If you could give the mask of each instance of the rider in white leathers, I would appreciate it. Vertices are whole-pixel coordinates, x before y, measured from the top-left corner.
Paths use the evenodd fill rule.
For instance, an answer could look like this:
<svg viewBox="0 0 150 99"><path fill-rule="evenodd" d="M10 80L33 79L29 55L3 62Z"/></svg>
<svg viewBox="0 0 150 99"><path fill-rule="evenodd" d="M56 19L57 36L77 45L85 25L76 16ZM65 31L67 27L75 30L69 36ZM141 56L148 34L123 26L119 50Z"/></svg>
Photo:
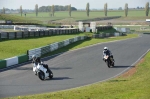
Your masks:
<svg viewBox="0 0 150 99"><path fill-rule="evenodd" d="M44 65L42 66L46 68L49 73L50 71L47 64L42 64L42 62L40 57L36 57L36 55L32 55L32 63L35 63L35 65L41 64Z"/></svg>

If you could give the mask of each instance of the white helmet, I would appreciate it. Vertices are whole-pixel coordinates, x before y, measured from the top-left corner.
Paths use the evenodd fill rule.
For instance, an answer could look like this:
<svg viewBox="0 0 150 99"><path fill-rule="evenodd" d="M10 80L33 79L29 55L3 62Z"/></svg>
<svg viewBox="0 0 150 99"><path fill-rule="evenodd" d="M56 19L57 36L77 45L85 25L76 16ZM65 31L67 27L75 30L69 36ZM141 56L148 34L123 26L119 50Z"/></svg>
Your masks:
<svg viewBox="0 0 150 99"><path fill-rule="evenodd" d="M36 55L32 55L32 59L36 59Z"/></svg>
<svg viewBox="0 0 150 99"><path fill-rule="evenodd" d="M108 47L104 47L104 50L108 50Z"/></svg>

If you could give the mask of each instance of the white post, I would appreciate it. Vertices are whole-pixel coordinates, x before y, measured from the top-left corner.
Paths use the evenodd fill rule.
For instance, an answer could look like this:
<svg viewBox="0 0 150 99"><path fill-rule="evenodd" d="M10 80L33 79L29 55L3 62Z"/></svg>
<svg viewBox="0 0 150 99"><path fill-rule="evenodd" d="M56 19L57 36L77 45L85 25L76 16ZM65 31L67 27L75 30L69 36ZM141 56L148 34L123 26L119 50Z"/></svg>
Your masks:
<svg viewBox="0 0 150 99"><path fill-rule="evenodd" d="M84 32L83 22L79 21L81 22L77 22L80 24L78 26L80 31Z"/></svg>
<svg viewBox="0 0 150 99"><path fill-rule="evenodd" d="M96 32L96 22L91 22L90 25L91 30L92 28L92 32Z"/></svg>

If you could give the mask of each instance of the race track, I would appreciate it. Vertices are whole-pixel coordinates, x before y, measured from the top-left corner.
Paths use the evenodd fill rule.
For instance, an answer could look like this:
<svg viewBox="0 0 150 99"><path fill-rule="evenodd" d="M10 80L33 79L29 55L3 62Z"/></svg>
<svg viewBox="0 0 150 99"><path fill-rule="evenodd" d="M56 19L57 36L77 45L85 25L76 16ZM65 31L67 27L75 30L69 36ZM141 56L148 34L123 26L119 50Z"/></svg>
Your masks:
<svg viewBox="0 0 150 99"><path fill-rule="evenodd" d="M101 81L104 81L116 76L122 73L134 64L150 47L150 35L142 35L142 37L114 42L100 44L73 51L66 52L59 55L53 57L47 58L44 60L49 66L54 74L54 78L52 80L48 80L42 81L36 76L34 74L32 71L32 64L30 63L11 69L2 71L0 73L0 97L20 96L23 95L35 94L55 91L68 89L82 86L90 84ZM103 47L106 47L105 46L109 47L113 54L116 62L115 67L111 68L108 68L104 62L102 60L102 55Z"/></svg>

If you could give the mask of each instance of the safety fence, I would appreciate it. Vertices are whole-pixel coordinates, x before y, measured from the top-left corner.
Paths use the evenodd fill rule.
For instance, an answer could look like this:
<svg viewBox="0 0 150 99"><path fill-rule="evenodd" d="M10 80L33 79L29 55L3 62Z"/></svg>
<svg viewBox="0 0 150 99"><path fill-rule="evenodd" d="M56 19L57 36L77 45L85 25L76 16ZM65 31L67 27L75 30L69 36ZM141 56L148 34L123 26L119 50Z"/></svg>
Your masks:
<svg viewBox="0 0 150 99"><path fill-rule="evenodd" d="M45 54L53 51L68 45L78 41L83 40L87 38L87 36L76 36L78 37L71 38L60 42L56 42L45 46L33 49L28 50L27 53L27 54L22 55L9 58L2 60L0 60L0 69L12 66L18 64L26 62L30 60L31 60L31 56L34 55L38 56L39 57Z"/></svg>

